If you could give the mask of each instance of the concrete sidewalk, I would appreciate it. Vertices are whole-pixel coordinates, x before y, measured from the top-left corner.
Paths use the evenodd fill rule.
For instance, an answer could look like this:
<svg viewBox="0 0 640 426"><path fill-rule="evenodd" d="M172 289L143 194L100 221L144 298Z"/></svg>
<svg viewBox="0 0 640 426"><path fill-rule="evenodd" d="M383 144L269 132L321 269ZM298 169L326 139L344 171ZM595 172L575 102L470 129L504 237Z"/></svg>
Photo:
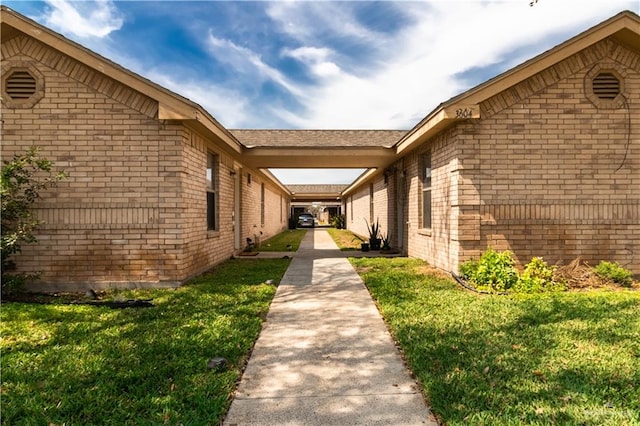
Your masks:
<svg viewBox="0 0 640 426"><path fill-rule="evenodd" d="M225 421L225 426L242 425L437 425L425 403L417 385L410 376L364 284L325 230L316 229L308 232L279 286L262 331L256 344Z"/></svg>

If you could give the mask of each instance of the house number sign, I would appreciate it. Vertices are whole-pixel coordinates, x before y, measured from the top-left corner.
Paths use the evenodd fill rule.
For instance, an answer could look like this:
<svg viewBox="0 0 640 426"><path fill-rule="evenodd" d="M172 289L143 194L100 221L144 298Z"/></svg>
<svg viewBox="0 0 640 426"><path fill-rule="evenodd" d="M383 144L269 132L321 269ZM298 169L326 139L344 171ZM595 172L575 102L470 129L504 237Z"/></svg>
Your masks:
<svg viewBox="0 0 640 426"><path fill-rule="evenodd" d="M456 109L455 114L456 114L456 118L472 118L473 114L473 110L470 108L458 108L460 109Z"/></svg>

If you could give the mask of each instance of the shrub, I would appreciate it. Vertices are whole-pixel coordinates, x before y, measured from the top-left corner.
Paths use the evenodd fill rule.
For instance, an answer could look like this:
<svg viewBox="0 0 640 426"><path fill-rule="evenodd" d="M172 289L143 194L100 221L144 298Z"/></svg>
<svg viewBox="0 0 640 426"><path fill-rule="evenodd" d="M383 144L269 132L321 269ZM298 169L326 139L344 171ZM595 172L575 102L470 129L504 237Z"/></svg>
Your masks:
<svg viewBox="0 0 640 426"><path fill-rule="evenodd" d="M344 215L336 215L331 218L330 221L331 226L337 229L345 229L346 219Z"/></svg>
<svg viewBox="0 0 640 426"><path fill-rule="evenodd" d="M22 244L33 243L37 242L34 232L41 223L33 215L31 208L40 196L40 192L52 186L65 177L64 172L53 173L51 161L39 156L37 147L32 147L25 154L15 155L11 161L4 161L0 175L1 220L2 234L0 241L2 274L2 294L17 290L29 276L10 275L9 272L15 270L15 265L11 257L21 252Z"/></svg>
<svg viewBox="0 0 640 426"><path fill-rule="evenodd" d="M632 272L626 269L616 262L601 261L594 269L596 273L601 279L612 282L622 286L629 287L633 284Z"/></svg>
<svg viewBox="0 0 640 426"><path fill-rule="evenodd" d="M521 293L535 293L555 291L561 291L565 290L565 286L561 283L555 281L554 277L556 268L548 266L546 262L541 257L534 257L526 266L512 290Z"/></svg>
<svg viewBox="0 0 640 426"><path fill-rule="evenodd" d="M510 251L497 252L490 248L484 252L478 261L471 261L463 263L460 268L461 274L467 279L479 290L494 292L504 292L512 288L518 282L518 273L515 267L515 262Z"/></svg>
<svg viewBox="0 0 640 426"><path fill-rule="evenodd" d="M459 265L459 273L462 278L468 281L471 281L478 267L478 261L471 259Z"/></svg>

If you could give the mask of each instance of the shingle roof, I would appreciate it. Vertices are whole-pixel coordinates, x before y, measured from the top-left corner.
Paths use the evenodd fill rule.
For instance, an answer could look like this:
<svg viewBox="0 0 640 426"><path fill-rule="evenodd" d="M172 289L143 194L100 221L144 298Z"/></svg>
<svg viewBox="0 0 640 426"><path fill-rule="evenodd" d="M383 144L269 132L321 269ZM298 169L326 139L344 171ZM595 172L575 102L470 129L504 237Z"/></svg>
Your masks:
<svg viewBox="0 0 640 426"><path fill-rule="evenodd" d="M244 146L251 147L385 147L389 148L395 145L407 132L406 130L278 130L270 130L262 129L258 130L240 129L229 130Z"/></svg>
<svg viewBox="0 0 640 426"><path fill-rule="evenodd" d="M319 194L336 193L340 193L350 185L326 184L293 184L291 185L286 185L287 189L289 189L292 193L301 194Z"/></svg>

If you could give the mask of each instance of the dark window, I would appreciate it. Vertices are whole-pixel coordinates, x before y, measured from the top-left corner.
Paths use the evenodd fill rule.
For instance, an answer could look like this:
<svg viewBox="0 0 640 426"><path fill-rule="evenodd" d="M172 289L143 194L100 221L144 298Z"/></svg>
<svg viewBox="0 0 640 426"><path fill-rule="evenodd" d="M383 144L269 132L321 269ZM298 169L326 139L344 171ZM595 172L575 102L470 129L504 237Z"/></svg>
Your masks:
<svg viewBox="0 0 640 426"><path fill-rule="evenodd" d="M265 185L263 182L261 185L261 202L260 206L261 210L261 223L264 227L265 221Z"/></svg>
<svg viewBox="0 0 640 426"><path fill-rule="evenodd" d="M431 194L432 186L432 175L431 152L423 154L422 160L422 228L431 228L432 224Z"/></svg>
<svg viewBox="0 0 640 426"><path fill-rule="evenodd" d="M369 199L370 203L369 202L370 216L369 220L373 225L374 219L374 186L371 182L369 189L369 195L370 195Z"/></svg>
<svg viewBox="0 0 640 426"><path fill-rule="evenodd" d="M218 174L218 155L211 153L207 153L207 167L206 171L207 189L207 230L218 230L218 204L217 200L218 194L217 188Z"/></svg>

